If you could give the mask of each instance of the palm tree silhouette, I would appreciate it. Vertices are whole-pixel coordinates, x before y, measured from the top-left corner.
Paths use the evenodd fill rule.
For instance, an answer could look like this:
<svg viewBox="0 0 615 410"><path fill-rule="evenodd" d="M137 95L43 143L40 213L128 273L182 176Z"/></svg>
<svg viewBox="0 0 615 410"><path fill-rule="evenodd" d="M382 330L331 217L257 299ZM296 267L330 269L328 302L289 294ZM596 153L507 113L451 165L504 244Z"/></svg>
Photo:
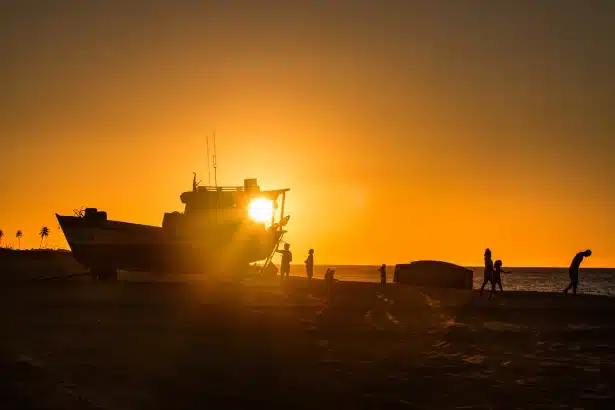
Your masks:
<svg viewBox="0 0 615 410"><path fill-rule="evenodd" d="M41 237L41 242L39 248L42 248L43 242L49 235L49 228L45 226L44 226L39 233L39 234Z"/></svg>
<svg viewBox="0 0 615 410"><path fill-rule="evenodd" d="M0 245L1 247L3 236L4 238L4 234L3 230L0 229Z"/></svg>
<svg viewBox="0 0 615 410"><path fill-rule="evenodd" d="M18 249L20 249L20 243L21 239L23 236L23 232L20 230L18 230L16 234L16 238L18 239Z"/></svg>

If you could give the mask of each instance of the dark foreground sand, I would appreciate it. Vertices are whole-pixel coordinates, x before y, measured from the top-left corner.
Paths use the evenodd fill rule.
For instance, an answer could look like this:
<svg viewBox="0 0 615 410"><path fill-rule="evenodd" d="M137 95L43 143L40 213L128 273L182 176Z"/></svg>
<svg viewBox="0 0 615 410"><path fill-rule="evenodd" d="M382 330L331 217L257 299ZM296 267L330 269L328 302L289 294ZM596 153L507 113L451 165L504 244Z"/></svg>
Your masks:
<svg viewBox="0 0 615 410"><path fill-rule="evenodd" d="M222 408L337 408L610 408L615 396L615 299L593 296L567 297L557 294L507 293L490 302L473 291L431 290L361 283L337 283L335 304L328 306L323 299L323 282L293 279L281 286L277 279L238 285L205 283L135 283L97 284L86 281L58 281L0 286L0 409L145 409Z"/></svg>

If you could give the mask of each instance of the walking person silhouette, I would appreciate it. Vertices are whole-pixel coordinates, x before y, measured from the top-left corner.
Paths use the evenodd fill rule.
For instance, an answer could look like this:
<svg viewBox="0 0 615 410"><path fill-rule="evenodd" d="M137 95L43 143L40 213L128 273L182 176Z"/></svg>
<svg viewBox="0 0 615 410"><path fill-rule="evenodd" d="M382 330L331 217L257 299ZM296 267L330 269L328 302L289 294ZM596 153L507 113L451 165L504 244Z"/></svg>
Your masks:
<svg viewBox="0 0 615 410"><path fill-rule="evenodd" d="M487 283L492 283L492 289L494 289L495 285L493 281L494 267L493 262L491 256L492 255L491 251L488 247L485 251L484 256L485 265L484 270L484 279L480 290L479 295L482 296L483 291Z"/></svg>
<svg viewBox="0 0 615 410"><path fill-rule="evenodd" d="M496 260L494 265L493 278L493 284L490 296L490 299L496 291L496 285L498 285L500 289L501 293L503 290L501 278L501 274L504 273L513 273L510 271L506 271L502 269L502 261L500 260Z"/></svg>

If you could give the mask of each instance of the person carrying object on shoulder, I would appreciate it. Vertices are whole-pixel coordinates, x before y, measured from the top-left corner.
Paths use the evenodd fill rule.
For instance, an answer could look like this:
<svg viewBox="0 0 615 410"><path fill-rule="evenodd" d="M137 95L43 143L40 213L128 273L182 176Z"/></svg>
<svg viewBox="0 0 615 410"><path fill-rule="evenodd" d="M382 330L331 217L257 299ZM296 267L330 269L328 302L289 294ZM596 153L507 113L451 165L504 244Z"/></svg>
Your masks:
<svg viewBox="0 0 615 410"><path fill-rule="evenodd" d="M277 250L277 252L282 254L280 273L282 279L284 277L288 278L290 271L290 262L292 262L292 254L290 250L290 244L286 243L284 246L284 250Z"/></svg>

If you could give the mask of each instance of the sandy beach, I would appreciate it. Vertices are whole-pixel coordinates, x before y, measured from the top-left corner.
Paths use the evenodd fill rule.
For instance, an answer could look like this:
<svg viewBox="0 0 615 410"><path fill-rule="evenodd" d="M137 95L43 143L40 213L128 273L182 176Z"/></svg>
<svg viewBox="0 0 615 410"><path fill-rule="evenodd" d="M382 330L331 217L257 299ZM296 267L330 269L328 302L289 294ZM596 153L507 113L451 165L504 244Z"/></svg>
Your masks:
<svg viewBox="0 0 615 410"><path fill-rule="evenodd" d="M600 408L613 404L615 365L615 299L597 296L564 297L560 294L518 292L499 295L491 302L472 291L413 288L365 283L337 282L334 303L325 302L323 282L293 278L282 284L274 279L253 279L241 285L205 282L179 283L93 283L76 280L13 284L1 286L0 337L0 401L3 409L150 409L219 408L260 405L279 408Z"/></svg>

